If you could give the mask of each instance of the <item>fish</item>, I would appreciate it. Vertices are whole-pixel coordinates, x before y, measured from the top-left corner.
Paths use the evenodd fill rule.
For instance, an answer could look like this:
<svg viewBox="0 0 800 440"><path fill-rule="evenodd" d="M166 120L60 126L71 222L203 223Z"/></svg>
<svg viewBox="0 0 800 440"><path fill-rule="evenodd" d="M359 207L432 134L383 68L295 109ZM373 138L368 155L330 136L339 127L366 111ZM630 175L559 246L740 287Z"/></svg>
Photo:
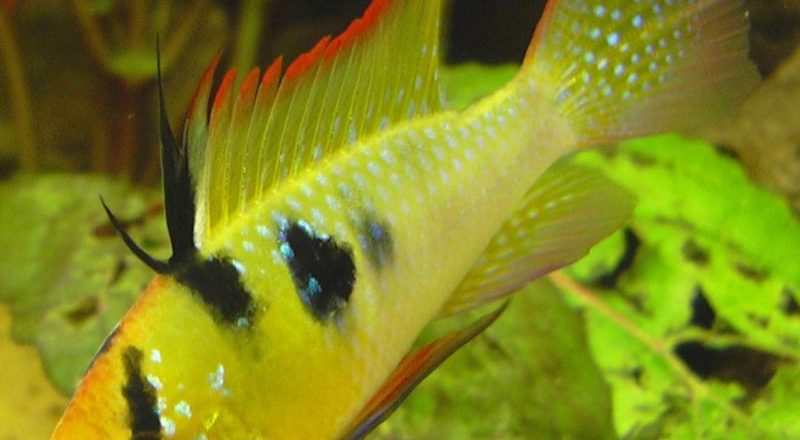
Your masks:
<svg viewBox="0 0 800 440"><path fill-rule="evenodd" d="M495 92L460 111L450 109L441 91L439 46L442 0L375 0L339 37L326 37L283 69L283 58L243 76L239 87L236 70L229 70L214 87L218 54L203 75L185 119L180 142L169 125L158 71L162 173L166 223L173 255L163 260L150 255L133 240L103 200L108 217L127 245L156 275L98 352L51 437L55 439L361 439L390 415L417 385L450 355L498 320L510 296L536 278L573 262L622 224L635 203L629 193L598 172L557 160L576 151L662 131L682 129L709 121L733 109L760 81L748 56L748 19L741 0L549 0L516 76ZM485 306L488 311L473 323L413 350L420 332L430 321Z"/></svg>

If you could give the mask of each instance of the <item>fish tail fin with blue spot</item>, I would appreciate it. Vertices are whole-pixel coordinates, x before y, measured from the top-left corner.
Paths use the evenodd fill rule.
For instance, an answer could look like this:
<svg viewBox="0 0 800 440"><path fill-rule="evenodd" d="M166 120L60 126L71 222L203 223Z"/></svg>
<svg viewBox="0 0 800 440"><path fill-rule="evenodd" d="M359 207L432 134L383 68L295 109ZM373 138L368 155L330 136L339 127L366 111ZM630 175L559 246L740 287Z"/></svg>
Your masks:
<svg viewBox="0 0 800 440"><path fill-rule="evenodd" d="M701 125L729 111L751 91L759 81L758 73L748 58L748 22L741 0L560 0L549 3L528 50L522 74L531 76L534 81L551 85L559 112L570 122L581 148L610 143L626 138Z"/></svg>

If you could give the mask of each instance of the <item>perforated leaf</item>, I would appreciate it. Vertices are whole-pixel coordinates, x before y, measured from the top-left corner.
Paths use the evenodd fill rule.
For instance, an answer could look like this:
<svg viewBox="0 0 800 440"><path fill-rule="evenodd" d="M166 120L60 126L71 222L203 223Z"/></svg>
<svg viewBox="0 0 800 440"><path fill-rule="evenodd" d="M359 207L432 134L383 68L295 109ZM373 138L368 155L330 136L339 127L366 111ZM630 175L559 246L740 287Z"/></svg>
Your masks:
<svg viewBox="0 0 800 440"><path fill-rule="evenodd" d="M634 438L792 438L800 436L800 423L792 414L796 405L781 389L797 389L800 354L800 314L797 307L800 288L800 225L782 199L750 184L736 162L703 143L672 136L637 140L603 153L588 153L575 158L581 163L597 166L638 194L640 202L626 231L598 247L566 273L588 286L588 290L567 285L567 292L579 293L586 315L593 353L613 389L615 424L619 433Z"/></svg>

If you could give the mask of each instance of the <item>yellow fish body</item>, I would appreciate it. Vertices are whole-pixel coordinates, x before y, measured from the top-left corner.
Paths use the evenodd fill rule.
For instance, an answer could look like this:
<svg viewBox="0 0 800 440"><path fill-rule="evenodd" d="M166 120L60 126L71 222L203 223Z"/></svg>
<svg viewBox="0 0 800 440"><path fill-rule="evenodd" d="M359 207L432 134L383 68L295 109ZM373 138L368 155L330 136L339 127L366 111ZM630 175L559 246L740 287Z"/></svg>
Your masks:
<svg viewBox="0 0 800 440"><path fill-rule="evenodd" d="M627 193L592 172L561 164L545 172L556 159L580 148L682 126L715 116L743 97L758 78L747 58L747 25L740 0L604 1L551 0L518 75L502 89L461 112L443 110L438 87L438 36L441 0L377 0L339 38L325 39L281 74L280 59L262 74L254 69L234 91L235 71L225 76L206 115L215 61L204 76L187 118L182 147L177 148L167 125L162 126L165 202L173 256L165 262L151 258L122 233L130 248L159 273L98 354L51 438L324 439L361 437L385 418L420 380L453 351L489 325L499 311L410 355L409 349L423 327L438 316L460 312L505 297L538 276L574 261L624 219L632 205Z"/></svg>

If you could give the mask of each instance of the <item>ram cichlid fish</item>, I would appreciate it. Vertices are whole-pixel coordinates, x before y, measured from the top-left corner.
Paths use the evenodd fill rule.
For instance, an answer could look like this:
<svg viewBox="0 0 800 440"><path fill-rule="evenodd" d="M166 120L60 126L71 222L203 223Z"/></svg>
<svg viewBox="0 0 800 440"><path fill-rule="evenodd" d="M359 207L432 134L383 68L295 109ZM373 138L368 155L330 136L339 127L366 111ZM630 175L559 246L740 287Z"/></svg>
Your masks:
<svg viewBox="0 0 800 440"><path fill-rule="evenodd" d="M109 216L130 248L158 274L97 355L51 438L56 439L359 439L390 414L414 386L449 355L488 326L502 311L501 305L474 324L412 352L412 344L429 321L504 299L538 276L572 262L621 224L634 205L628 193L595 172L555 160L575 150L707 121L730 109L755 87L759 77L748 59L747 23L741 0L550 0L518 74L506 86L462 111L447 110L440 96L438 55L442 0L377 0L337 38L326 38L283 70L280 58L263 72L253 69L235 90L236 72L228 71L211 97L216 58L201 79L179 143L168 126L161 97L162 149L165 209L173 256L163 261L147 254L129 238L109 209Z"/></svg>

